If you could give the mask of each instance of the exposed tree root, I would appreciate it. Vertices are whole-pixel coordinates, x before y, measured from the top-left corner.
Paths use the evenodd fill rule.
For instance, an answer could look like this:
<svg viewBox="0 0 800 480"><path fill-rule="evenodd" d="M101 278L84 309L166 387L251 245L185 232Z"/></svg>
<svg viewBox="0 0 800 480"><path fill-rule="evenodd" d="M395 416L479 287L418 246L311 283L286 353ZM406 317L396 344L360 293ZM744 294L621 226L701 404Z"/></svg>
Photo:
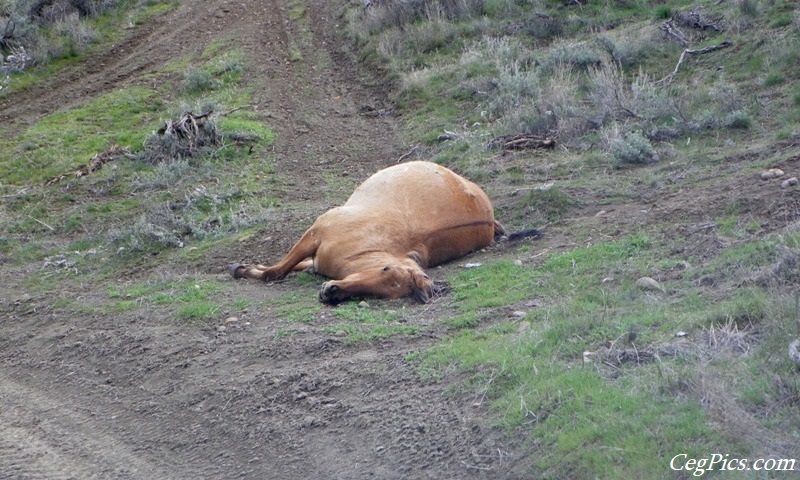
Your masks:
<svg viewBox="0 0 800 480"><path fill-rule="evenodd" d="M133 158L134 157L128 149L122 148L117 145L113 145L110 149L94 156L91 161L79 169L62 174L52 178L45 182L45 187L59 182L68 177L82 177L101 169L104 165L121 157Z"/></svg>
<svg viewBox="0 0 800 480"><path fill-rule="evenodd" d="M725 41L717 45L701 49L684 49L675 68L671 74L656 83L663 83L670 84L677 74L687 55L699 55L708 53L732 46L732 42L728 41Z"/></svg>
<svg viewBox="0 0 800 480"><path fill-rule="evenodd" d="M528 134L516 134L497 137L489 142L488 146L491 148L501 148L503 152L518 150L541 149L551 149L555 147L556 143L556 136L551 136Z"/></svg>

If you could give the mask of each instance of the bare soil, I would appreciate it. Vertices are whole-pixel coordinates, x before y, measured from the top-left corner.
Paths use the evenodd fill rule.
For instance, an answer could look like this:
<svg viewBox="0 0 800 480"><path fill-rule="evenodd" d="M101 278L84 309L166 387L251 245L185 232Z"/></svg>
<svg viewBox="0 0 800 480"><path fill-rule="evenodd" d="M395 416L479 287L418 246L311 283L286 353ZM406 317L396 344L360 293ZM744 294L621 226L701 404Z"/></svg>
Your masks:
<svg viewBox="0 0 800 480"><path fill-rule="evenodd" d="M287 323L268 310L247 309L221 332L225 311L216 325L195 325L176 321L169 310L158 308L100 315L109 298L103 285L61 284L57 295L41 297L25 293L24 280L36 267L13 268L3 261L0 303L0 479L196 479L201 478L306 479L527 478L536 447L523 433L502 431L492 425L493 414L484 399L448 392L449 384L422 382L405 360L408 354L425 348L448 333L440 325L447 312L443 301L420 307L407 301L387 302L382 307L402 309L409 322L425 327L429 334L352 344L323 329L335 322L327 308L310 324L293 325L289 336L281 337ZM346 42L340 36L344 24L336 2L304 0L309 32L304 30L281 0L186 0L178 10L136 27L125 41L40 85L0 100L0 120L22 125L112 89L142 82L176 58L197 54L215 38L233 39L255 62L247 67L249 80L256 90L253 107L275 130L278 138L270 155L280 178L281 209L260 236L239 243L234 251L213 251L195 265L169 265L120 275L119 285L148 278L177 279L199 274L224 278L231 298L249 298L256 302L286 294L299 285L289 282L270 285L228 279L225 266L234 261L276 261L316 215L347 198L352 185L395 161L410 149L395 136L397 117L378 113L391 108L383 85L358 67ZM571 249L570 225L579 224L596 238L608 239L650 224L664 224L663 233L689 256L711 257L727 245L707 223L736 201L769 233L798 221L800 206L797 191L783 191L738 168L754 158L737 158L709 173L706 181L693 180L691 191L642 184L638 198L605 210L594 202L602 193L580 191L581 204L562 225L551 227L536 251ZM516 257L501 243L467 259L478 263L499 256ZM57 306L57 298L68 298L90 307L84 315ZM510 189L496 188L499 208L514 201ZM776 166L790 172L800 171L800 157ZM681 172L666 172L669 187L681 184ZM451 264L433 275L443 275L459 267ZM535 255L520 260L534 265Z"/></svg>

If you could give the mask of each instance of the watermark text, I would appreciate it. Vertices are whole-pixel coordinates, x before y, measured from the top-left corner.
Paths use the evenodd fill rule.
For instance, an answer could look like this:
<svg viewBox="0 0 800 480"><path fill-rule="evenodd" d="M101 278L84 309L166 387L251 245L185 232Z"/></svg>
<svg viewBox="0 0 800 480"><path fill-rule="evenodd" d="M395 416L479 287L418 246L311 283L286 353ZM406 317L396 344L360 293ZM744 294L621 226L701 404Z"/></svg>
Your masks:
<svg viewBox="0 0 800 480"><path fill-rule="evenodd" d="M700 458L692 458L685 454L679 454L672 457L670 464L670 468L675 471L683 471L690 472L694 477L699 477L710 471L795 471L795 468L800 466L795 459L786 459L764 458L751 460L746 458L741 458L733 457L729 454L720 454L716 453L709 456Z"/></svg>

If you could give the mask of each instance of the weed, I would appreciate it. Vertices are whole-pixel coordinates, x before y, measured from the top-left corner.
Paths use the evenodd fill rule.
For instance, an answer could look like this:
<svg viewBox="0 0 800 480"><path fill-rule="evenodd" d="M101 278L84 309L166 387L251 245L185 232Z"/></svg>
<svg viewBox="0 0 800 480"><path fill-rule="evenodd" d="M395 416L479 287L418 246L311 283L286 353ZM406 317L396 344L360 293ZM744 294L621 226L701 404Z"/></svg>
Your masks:
<svg viewBox="0 0 800 480"><path fill-rule="evenodd" d="M560 188L556 187L542 189L533 189L528 192L521 204L520 207L524 209L522 215L530 222L536 223L557 222L569 211L569 209L577 204L576 200Z"/></svg>

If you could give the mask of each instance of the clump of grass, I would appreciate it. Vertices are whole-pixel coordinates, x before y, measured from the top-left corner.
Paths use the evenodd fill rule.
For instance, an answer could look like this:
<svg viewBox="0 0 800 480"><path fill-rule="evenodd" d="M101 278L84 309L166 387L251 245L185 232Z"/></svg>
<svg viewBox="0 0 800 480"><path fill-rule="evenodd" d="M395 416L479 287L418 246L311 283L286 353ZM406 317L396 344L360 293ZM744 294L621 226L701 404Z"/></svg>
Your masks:
<svg viewBox="0 0 800 480"><path fill-rule="evenodd" d="M571 196L560 188L556 187L541 189L534 189L529 191L520 205L522 212L520 216L526 218L531 222L537 223L556 222L562 219L572 206L576 205L577 201Z"/></svg>
<svg viewBox="0 0 800 480"><path fill-rule="evenodd" d="M768 87L783 84L785 81L785 76L780 70L770 71L766 77L763 83L765 87Z"/></svg>
<svg viewBox="0 0 800 480"><path fill-rule="evenodd" d="M657 6L654 14L654 18L658 20L665 20L671 18L673 14L672 9L667 5L660 5Z"/></svg>
<svg viewBox="0 0 800 480"><path fill-rule="evenodd" d="M744 15L751 17L755 17L758 16L758 0L740 0L737 2L739 11Z"/></svg>

